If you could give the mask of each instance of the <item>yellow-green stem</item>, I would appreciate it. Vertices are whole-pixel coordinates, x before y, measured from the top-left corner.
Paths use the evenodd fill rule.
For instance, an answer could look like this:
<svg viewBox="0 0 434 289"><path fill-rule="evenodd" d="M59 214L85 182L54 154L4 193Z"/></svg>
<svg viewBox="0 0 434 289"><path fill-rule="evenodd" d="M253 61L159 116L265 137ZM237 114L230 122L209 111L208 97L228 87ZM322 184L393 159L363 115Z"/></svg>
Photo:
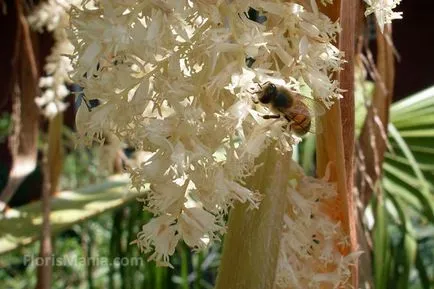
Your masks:
<svg viewBox="0 0 434 289"><path fill-rule="evenodd" d="M259 209L248 210L248 204L237 204L230 214L227 234L226 234L216 289L256 289L273 288L279 252L283 223L283 216L288 203L286 194L291 172L291 155L288 153L284 155L280 154L271 147L259 157L259 163L264 163L253 176L246 180L249 188L260 191L263 196Z"/></svg>

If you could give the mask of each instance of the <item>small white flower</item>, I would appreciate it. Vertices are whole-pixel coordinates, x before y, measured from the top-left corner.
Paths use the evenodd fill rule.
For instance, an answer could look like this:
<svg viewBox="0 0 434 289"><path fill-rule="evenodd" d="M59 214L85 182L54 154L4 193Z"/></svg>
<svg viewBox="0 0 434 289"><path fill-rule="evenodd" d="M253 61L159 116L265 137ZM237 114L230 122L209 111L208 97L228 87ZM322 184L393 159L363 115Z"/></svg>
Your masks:
<svg viewBox="0 0 434 289"><path fill-rule="evenodd" d="M41 77L39 81L39 87L43 88L47 87L51 87L54 83L54 78L52 77Z"/></svg>
<svg viewBox="0 0 434 289"><path fill-rule="evenodd" d="M246 90L247 88L252 86L253 82L253 80L256 76L255 72L252 71L248 69L242 68L242 72L240 73L233 73L231 76L231 81L228 86L224 88L228 89L231 93L236 94L236 88L238 93L241 90Z"/></svg>
<svg viewBox="0 0 434 289"><path fill-rule="evenodd" d="M181 210L185 201L186 201L185 194L186 186L180 186L174 183L168 182L169 183L152 184L150 188L151 190L147 194L146 198L140 200L145 202L148 209L152 212L156 214L163 211L174 215L178 214Z"/></svg>
<svg viewBox="0 0 434 289"><path fill-rule="evenodd" d="M395 19L402 19L402 12L395 12L393 11L402 0L364 0L369 5L365 12L365 17L373 13L375 14L381 32L383 33L384 29L384 25L391 23Z"/></svg>
<svg viewBox="0 0 434 289"><path fill-rule="evenodd" d="M336 189L335 185L328 183L324 180L320 180L305 176L300 168L293 164L296 170L294 174L297 184L290 188L288 194L290 209L284 217L285 229L283 236L276 279L277 288L321 288L326 285L332 288L338 288L347 282L351 274L349 267L350 263L356 261L360 253L353 253L343 256L337 248L345 236L338 220L331 219L324 210L328 201L333 202L332 198L336 196ZM343 244L341 248L348 248L348 244ZM324 268L331 268L325 271Z"/></svg>
<svg viewBox="0 0 434 289"><path fill-rule="evenodd" d="M191 208L185 208L179 218L179 232L187 245L198 250L204 249L207 244L203 239L205 236L212 240L219 240L218 235L224 232L225 228L221 225L221 220L214 215L206 211L199 207L195 207Z"/></svg>
<svg viewBox="0 0 434 289"><path fill-rule="evenodd" d="M260 198L258 194L257 193L250 190L245 187L234 181L229 181L225 180L227 189L231 192L230 197L232 200L236 200L242 203L250 203L252 208L258 208Z"/></svg>
<svg viewBox="0 0 434 289"><path fill-rule="evenodd" d="M28 21L33 29L41 32L45 29L53 32L54 43L51 54L46 59L46 63L44 66L44 71L48 76L40 78L39 85L43 92L42 97L36 99L36 103L41 109L43 114L48 118L52 118L66 109L67 105L63 100L70 93L64 84L69 81L68 73L72 70L70 59L64 56L72 52L72 46L67 38L65 29L68 24L69 20L67 12L72 5L78 4L79 0L49 0L43 2L38 5L32 14L28 16Z"/></svg>
<svg viewBox="0 0 434 289"><path fill-rule="evenodd" d="M58 108L54 102L50 102L50 104L49 102L45 108L45 114L50 118L56 115L58 112L59 111Z"/></svg>
<svg viewBox="0 0 434 289"><path fill-rule="evenodd" d="M142 252L148 253L154 251L154 252L149 258L149 260L155 260L158 265L168 266L174 268L170 265L169 256L173 254L180 237L177 231L177 227L175 223L176 218L172 216L160 216L153 219L148 223L142 227L142 231L137 235L137 239L135 242Z"/></svg>

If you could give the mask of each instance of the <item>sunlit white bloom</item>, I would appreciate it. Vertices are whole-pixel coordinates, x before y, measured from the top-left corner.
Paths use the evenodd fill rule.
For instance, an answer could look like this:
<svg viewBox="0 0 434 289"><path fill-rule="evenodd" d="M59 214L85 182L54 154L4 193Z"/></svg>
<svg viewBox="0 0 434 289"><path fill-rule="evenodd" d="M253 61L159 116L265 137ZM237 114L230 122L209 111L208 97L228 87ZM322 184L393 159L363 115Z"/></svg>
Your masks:
<svg viewBox="0 0 434 289"><path fill-rule="evenodd" d="M79 0L49 0L40 3L35 9L33 13L27 17L31 28L42 33L44 29L53 33L54 43L51 53L47 58L44 67L46 77L41 77L39 84L43 94L35 99L37 104L42 110L43 114L48 118L52 118L67 108L67 104L64 102L64 98L70 93L64 83L69 82L69 74L72 70L70 59L64 55L72 53L73 48L66 35L65 29L68 25L69 19L67 11L71 6L79 3Z"/></svg>
<svg viewBox="0 0 434 289"><path fill-rule="evenodd" d="M136 242L141 250L146 253L152 252L154 253L150 255L149 260L155 260L159 265L170 266L169 256L173 254L180 237L177 230L174 217L164 215L153 219L147 224L142 227L142 231L138 234Z"/></svg>
<svg viewBox="0 0 434 289"><path fill-rule="evenodd" d="M295 185L289 188L288 196L290 208L284 218L284 231L281 246L276 282L277 288L321 288L329 286L333 288L342 288L351 276L350 265L355 263L361 253L357 252L343 256L340 251L349 249L349 243L341 243L345 235L341 227L338 218L334 219L324 212L328 200L332 202L336 194L336 188L334 184L329 183L324 180L320 180L305 176L299 167Z"/></svg>
<svg viewBox="0 0 434 289"><path fill-rule="evenodd" d="M331 79L334 71L339 71L343 56L333 44L340 26L318 12L298 4L274 0L230 1L194 1L164 0L126 2L106 0L91 8L74 7L71 11L71 27L68 32L76 49L71 57L74 67L72 78L82 86L84 95L89 99L101 99L101 104L90 112L79 111L78 131L81 138L101 141L107 130L137 149L151 152L151 156L138 165L128 168L134 188L142 191L147 183L151 183L150 190L143 193L144 208L157 216L143 227L137 238L138 246L160 264L169 265L169 258L179 240L196 249L202 249L224 232L224 216L237 202L246 203L252 208L259 207L262 193L248 187L244 182L260 165L256 162L262 152L271 146L282 153L287 153L300 139L291 133L286 119L263 119L271 110L260 104L255 104L262 83L269 81L301 93L302 88L329 108L340 96L339 84ZM292 246L305 258L310 249L307 245L317 227L309 228L309 211L316 208L315 198L328 196L315 184L294 188L299 193L291 199L299 217L287 223L297 230L297 239ZM256 11L261 21L248 14L250 8Z"/></svg>
<svg viewBox="0 0 434 289"><path fill-rule="evenodd" d="M42 32L45 28L49 31L53 31L59 26L66 14L66 11L73 5L77 5L81 2L78 0L49 0L41 3L37 6L32 14L28 16L29 23L33 29Z"/></svg>
<svg viewBox="0 0 434 289"><path fill-rule="evenodd" d="M185 208L179 218L179 232L186 244L195 249L199 250L205 248L207 244L203 239L204 235L211 240L219 240L218 235L224 232L225 229L222 223L222 220L218 218L214 215L199 207L195 207L191 208Z"/></svg>
<svg viewBox="0 0 434 289"><path fill-rule="evenodd" d="M155 184L151 185L150 191L145 198L140 200L146 203L146 207L152 212L156 214L160 212L166 212L175 215L181 211L183 207L183 205L186 201L185 196L186 185L182 186L179 186L172 182L165 183Z"/></svg>
<svg viewBox="0 0 434 289"><path fill-rule="evenodd" d="M395 12L393 11L402 0L364 0L369 5L366 9L365 16L367 16L373 13L375 14L381 32L383 33L384 25L391 23L395 19L402 19L402 12Z"/></svg>

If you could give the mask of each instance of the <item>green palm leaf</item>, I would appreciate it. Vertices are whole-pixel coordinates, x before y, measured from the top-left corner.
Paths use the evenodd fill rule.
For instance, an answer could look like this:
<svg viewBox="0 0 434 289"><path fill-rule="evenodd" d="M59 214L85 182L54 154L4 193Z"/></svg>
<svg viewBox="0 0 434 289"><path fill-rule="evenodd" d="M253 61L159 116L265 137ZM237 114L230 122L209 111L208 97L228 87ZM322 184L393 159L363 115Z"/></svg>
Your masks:
<svg viewBox="0 0 434 289"><path fill-rule="evenodd" d="M418 288L431 289L434 275L429 273L429 267L434 268L434 261L429 264L423 262L421 257L429 247L424 249L419 243L421 229L428 227L434 228L434 199L433 195L434 189L434 86L393 104L390 115L391 122L388 127L389 139L393 152L386 152L383 167L384 174L382 181L383 188L386 193L385 197L391 204L399 217L395 219L389 218L388 228L397 232L395 236L382 236L390 239L390 246L386 249L392 253L393 262L389 262L389 286L396 288L412 288L413 284L420 284ZM384 273L375 271L375 275ZM414 280L416 275L420 281ZM383 239L379 244L385 243ZM374 255L378 253L374 249ZM434 239L432 235L428 238Z"/></svg>

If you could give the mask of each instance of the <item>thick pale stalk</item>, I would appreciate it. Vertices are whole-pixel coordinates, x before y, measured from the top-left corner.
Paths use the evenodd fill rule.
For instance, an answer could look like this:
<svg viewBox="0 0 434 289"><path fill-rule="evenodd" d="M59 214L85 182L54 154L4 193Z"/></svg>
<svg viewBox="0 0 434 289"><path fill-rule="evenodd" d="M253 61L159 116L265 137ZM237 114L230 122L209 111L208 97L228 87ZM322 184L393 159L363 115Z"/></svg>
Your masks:
<svg viewBox="0 0 434 289"><path fill-rule="evenodd" d="M259 162L264 164L252 177L246 180L249 188L260 191L264 196L259 209L248 210L248 204L239 204L231 211L228 226L228 231L226 235L216 289L265 289L273 287L279 253L283 222L283 216L288 203L286 198L288 182L291 178L291 157L289 153L285 155L280 154L271 147L259 157Z"/></svg>

